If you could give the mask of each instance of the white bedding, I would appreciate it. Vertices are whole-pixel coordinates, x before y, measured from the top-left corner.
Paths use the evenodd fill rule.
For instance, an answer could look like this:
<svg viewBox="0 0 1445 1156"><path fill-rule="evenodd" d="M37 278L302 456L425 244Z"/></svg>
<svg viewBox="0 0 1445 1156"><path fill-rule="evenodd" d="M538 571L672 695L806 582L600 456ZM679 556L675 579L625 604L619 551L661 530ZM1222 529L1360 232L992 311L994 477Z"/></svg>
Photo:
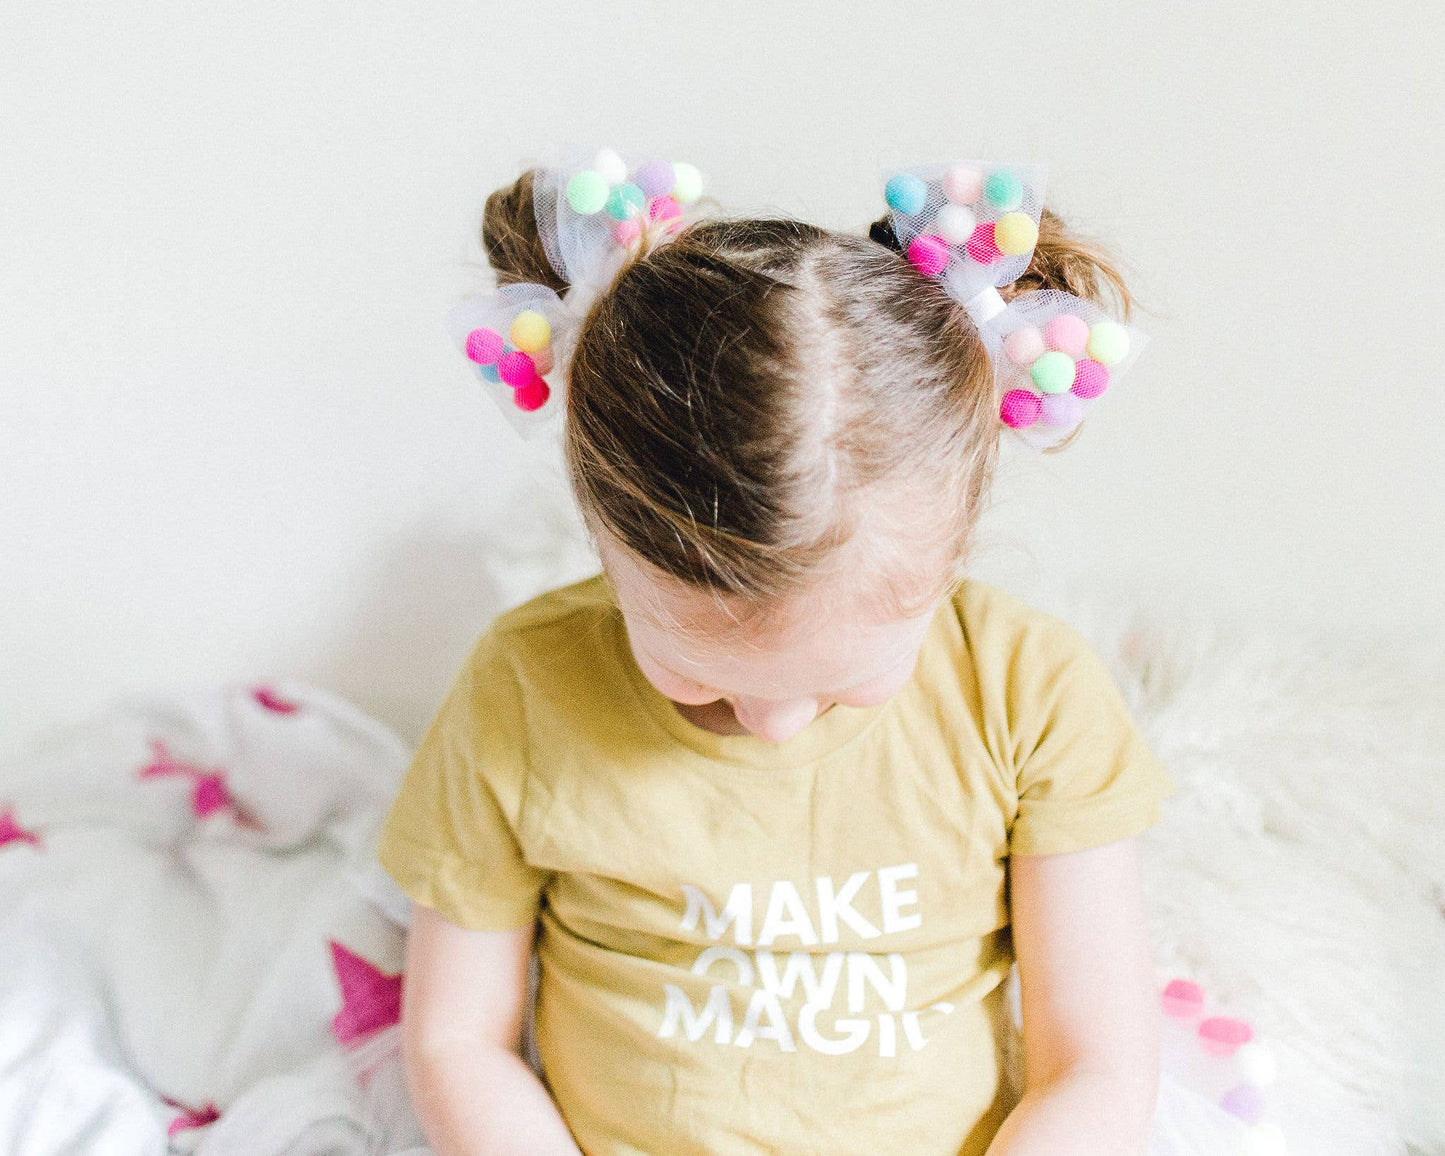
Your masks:
<svg viewBox="0 0 1445 1156"><path fill-rule="evenodd" d="M64 735L0 778L0 869L0 1152L31 1156L66 1153L148 1154L176 1150L252 1156L399 1152L421 1142L401 1085L393 1028L403 932L366 897L354 870L409 753L391 733L346 704L308 686L285 684L268 688L234 686L179 701L125 703L105 718Z"/></svg>

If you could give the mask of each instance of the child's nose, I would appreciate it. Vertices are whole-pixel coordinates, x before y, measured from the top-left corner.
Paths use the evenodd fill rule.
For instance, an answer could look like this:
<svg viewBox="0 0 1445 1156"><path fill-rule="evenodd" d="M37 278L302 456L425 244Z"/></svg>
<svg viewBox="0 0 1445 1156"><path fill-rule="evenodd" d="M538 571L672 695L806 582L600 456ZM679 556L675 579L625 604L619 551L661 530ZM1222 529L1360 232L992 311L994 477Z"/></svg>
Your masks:
<svg viewBox="0 0 1445 1156"><path fill-rule="evenodd" d="M771 742L780 743L801 731L817 716L817 701L813 699L798 700L783 703L737 698L732 703L735 716L748 731Z"/></svg>

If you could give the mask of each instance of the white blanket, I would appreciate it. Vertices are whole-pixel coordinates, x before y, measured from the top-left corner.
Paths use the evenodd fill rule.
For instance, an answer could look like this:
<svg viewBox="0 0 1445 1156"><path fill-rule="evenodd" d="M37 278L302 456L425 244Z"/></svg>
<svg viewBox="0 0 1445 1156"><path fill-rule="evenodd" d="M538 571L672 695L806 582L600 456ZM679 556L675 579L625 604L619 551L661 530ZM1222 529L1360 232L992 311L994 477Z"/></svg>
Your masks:
<svg viewBox="0 0 1445 1156"><path fill-rule="evenodd" d="M396 736L343 702L299 683L263 688L233 686L178 701L128 703L0 774L0 1152L35 1156L84 1153L148 1154L179 1150L211 1155L393 1153L422 1141L404 1096L394 1040L403 932L363 892L373 830L409 755Z"/></svg>

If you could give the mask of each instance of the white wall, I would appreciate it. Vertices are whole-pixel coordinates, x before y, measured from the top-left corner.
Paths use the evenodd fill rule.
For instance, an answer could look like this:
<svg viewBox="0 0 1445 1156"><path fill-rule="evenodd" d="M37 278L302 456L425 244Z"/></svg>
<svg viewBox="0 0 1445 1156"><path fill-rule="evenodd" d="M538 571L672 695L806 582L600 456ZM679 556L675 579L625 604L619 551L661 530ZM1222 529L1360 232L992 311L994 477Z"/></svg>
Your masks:
<svg viewBox="0 0 1445 1156"><path fill-rule="evenodd" d="M555 457L515 440L442 335L438 320L457 295L479 285L474 231L484 196L559 137L691 158L730 208L791 211L835 227L859 227L879 211L878 167L970 155L1047 162L1052 203L1128 259L1156 344L1067 455L1007 465L985 533L984 572L1025 589L1062 573L1088 589L1197 588L1213 601L1366 629L1445 620L1445 484L1441 192L1440 8L1244 2L1198 5L579 4L217 0L208 4L18 0L0 12L0 752L120 694L212 680L296 674L351 696L414 738L489 613L527 588L515 568L545 535L535 524L560 486Z"/></svg>

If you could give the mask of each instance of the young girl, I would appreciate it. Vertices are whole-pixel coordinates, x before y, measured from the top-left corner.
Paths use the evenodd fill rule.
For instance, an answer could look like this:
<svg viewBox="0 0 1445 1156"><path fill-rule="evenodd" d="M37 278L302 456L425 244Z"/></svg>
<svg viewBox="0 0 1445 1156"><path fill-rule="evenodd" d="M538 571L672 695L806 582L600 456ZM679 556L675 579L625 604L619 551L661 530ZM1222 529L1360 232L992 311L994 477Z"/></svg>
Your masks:
<svg viewBox="0 0 1445 1156"><path fill-rule="evenodd" d="M1000 165L898 172L886 187L891 212L865 239L786 219L685 220L697 172L679 164L660 193L610 151L589 166L534 171L489 198L482 233L512 325L462 334L468 351L520 410L559 409L570 479L604 571L502 614L480 639L425 735L383 831L380 860L417 904L409 942L403 1017L406 1062L416 1106L437 1152L1110 1154L1142 1151L1156 1095L1157 1001L1132 837L1153 822L1169 786L1100 660L1070 627L963 573L1004 424L1068 432L1055 395L1088 400L1087 377L1120 360L1123 328L1097 319L1108 290L1129 303L1117 273L1042 207L1039 173ZM1016 1098L1001 1073L1009 1019L1001 984L1016 959L1021 979L1026 1087ZM545 1083L517 1055L533 946L541 966L534 1025ZM1073 324L1029 325L1022 290L1063 290L1027 298ZM580 251L608 251L567 298ZM551 348L541 330L566 324L567 306L579 322ZM600 221L610 241L578 241Z"/></svg>

